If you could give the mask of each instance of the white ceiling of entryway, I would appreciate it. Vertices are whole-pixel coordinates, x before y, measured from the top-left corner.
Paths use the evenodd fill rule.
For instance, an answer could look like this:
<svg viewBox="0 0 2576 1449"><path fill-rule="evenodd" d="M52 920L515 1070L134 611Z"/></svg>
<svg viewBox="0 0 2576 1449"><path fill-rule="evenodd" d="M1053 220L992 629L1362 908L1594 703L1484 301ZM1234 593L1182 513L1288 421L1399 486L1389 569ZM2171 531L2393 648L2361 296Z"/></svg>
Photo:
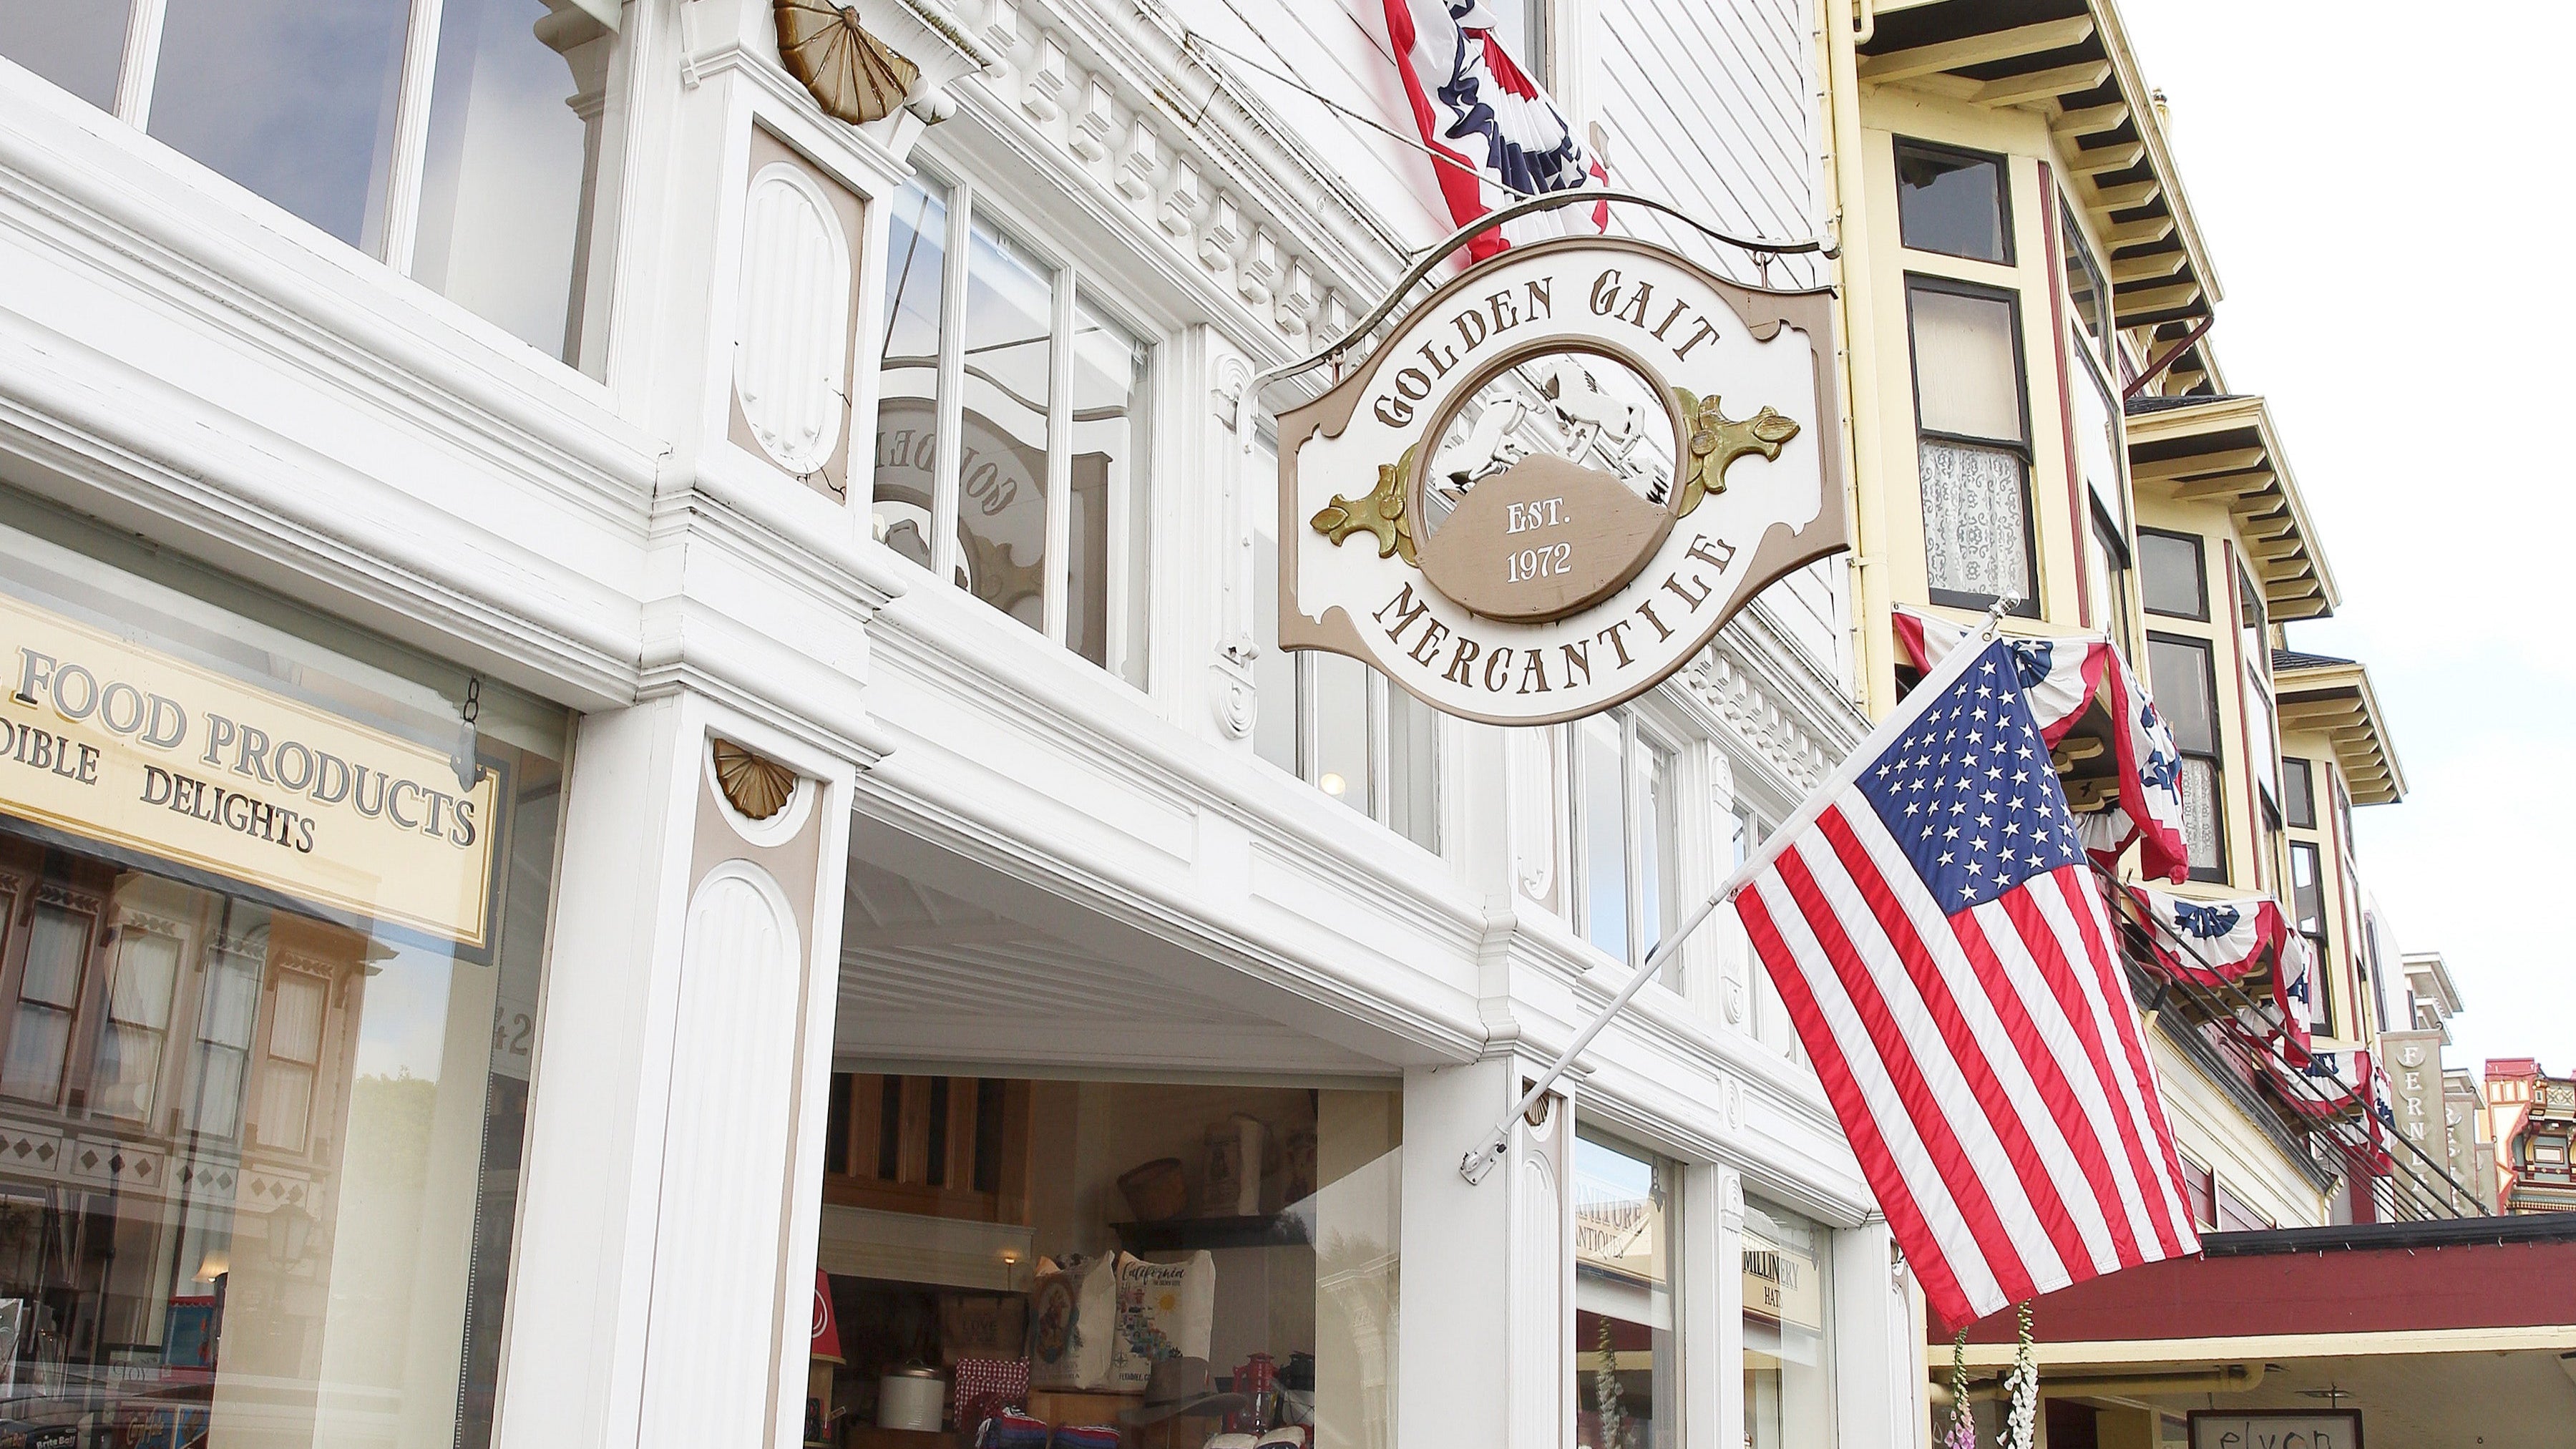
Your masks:
<svg viewBox="0 0 2576 1449"><path fill-rule="evenodd" d="M835 1038L837 1056L847 1062L907 1062L988 1069L1013 1065L1193 1074L1319 1072L1392 1076L1396 1067L1289 1023L1315 1019L1319 1006L1055 895L861 818L855 822L846 886Z"/></svg>

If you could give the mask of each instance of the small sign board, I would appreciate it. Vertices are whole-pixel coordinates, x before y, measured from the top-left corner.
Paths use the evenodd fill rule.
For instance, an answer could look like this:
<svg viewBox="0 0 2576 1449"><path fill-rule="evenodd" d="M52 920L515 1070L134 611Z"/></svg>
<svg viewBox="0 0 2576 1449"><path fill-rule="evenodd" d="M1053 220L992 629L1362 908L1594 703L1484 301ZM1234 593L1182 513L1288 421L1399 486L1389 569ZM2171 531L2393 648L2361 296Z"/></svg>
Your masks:
<svg viewBox="0 0 2576 1449"><path fill-rule="evenodd" d="M470 787L460 786L448 755L295 698L245 683L15 598L0 601L0 813L323 906L355 918L404 926L480 951L488 940L499 775L485 766Z"/></svg>
<svg viewBox="0 0 2576 1449"><path fill-rule="evenodd" d="M2361 1413L2356 1410L2219 1410L2188 1413L2190 1449L2363 1449Z"/></svg>
<svg viewBox="0 0 2576 1449"><path fill-rule="evenodd" d="M1580 237L1512 248L1456 277L1391 327L1386 341L1333 390L1280 418L1280 644L1358 657L1439 710L1495 724L1541 724L1592 715L1652 687L1694 656L1729 618L1772 581L1848 546L1829 295L1823 291L1769 291L1733 284L1660 247L1632 239Z"/></svg>

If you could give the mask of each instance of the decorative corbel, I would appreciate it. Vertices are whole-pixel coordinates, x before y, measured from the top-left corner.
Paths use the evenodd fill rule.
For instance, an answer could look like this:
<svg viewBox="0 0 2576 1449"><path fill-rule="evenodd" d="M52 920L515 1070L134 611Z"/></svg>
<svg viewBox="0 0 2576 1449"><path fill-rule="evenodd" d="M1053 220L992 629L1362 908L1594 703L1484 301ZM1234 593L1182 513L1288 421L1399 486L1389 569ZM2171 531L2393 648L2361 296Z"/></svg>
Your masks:
<svg viewBox="0 0 2576 1449"><path fill-rule="evenodd" d="M1268 305L1272 299L1272 287L1280 272L1278 246L1265 229L1255 227L1252 242L1238 269L1237 292L1256 307Z"/></svg>
<svg viewBox="0 0 2576 1449"><path fill-rule="evenodd" d="M1159 136L1141 111L1130 128L1125 152L1120 162L1116 188L1133 203L1143 204L1153 196L1155 174L1161 166L1161 145Z"/></svg>
<svg viewBox="0 0 2576 1449"><path fill-rule="evenodd" d="M1202 201L1200 175L1197 164L1185 156L1175 159L1170 187L1164 197L1157 224L1173 238L1188 238L1196 224L1198 211Z"/></svg>
<svg viewBox="0 0 2576 1449"><path fill-rule="evenodd" d="M1198 254L1203 266L1211 272L1222 272L1231 264L1233 250L1241 235L1241 218L1235 202L1225 193L1217 192L1199 238Z"/></svg>
<svg viewBox="0 0 2576 1449"><path fill-rule="evenodd" d="M1053 35L1041 33L1035 56L1027 72L1021 107L1040 123L1051 122L1063 114L1065 97L1070 87L1067 58L1063 46Z"/></svg>
<svg viewBox="0 0 2576 1449"><path fill-rule="evenodd" d="M996 66L1007 66L1016 53L1019 43L1019 0L988 0L985 23L978 38L994 53Z"/></svg>
<svg viewBox="0 0 2576 1449"><path fill-rule="evenodd" d="M1276 320L1281 329L1293 337L1304 337L1318 306L1311 272L1301 260L1291 263L1277 293Z"/></svg>
<svg viewBox="0 0 2576 1449"><path fill-rule="evenodd" d="M1109 139L1115 127L1114 99L1110 86L1104 77L1093 75L1085 85L1081 110L1076 117L1070 141L1071 150L1087 164L1098 164L1107 157Z"/></svg>

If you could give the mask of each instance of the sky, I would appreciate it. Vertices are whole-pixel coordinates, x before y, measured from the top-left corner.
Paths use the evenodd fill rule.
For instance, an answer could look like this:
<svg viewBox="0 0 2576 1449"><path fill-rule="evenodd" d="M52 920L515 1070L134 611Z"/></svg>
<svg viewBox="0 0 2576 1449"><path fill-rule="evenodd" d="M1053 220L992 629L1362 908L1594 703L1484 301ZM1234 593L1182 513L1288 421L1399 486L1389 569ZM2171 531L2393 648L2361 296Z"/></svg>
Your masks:
<svg viewBox="0 0 2576 1449"><path fill-rule="evenodd" d="M2476 1066L2489 1056L2536 1056L2553 1072L2576 1072L2576 974L2558 908L2576 894L2576 848L2554 790L2576 733L2576 666L2554 625L2576 574L2567 545L2576 510L2559 441L2567 421L2576 292L2566 260L2571 213L2560 119L2576 6L2476 6L2433 24L2425 7L2368 1L2325 7L2282 0L2128 0L2121 10L2147 81L2169 97L2174 155L2224 292L2210 337L2231 392L2264 394L2345 601L2332 619L2289 626L2292 647L2365 661L2409 785L2405 802L2356 810L2361 872L2405 951L2440 950L2468 1008L2453 1024L2452 1064Z"/></svg>

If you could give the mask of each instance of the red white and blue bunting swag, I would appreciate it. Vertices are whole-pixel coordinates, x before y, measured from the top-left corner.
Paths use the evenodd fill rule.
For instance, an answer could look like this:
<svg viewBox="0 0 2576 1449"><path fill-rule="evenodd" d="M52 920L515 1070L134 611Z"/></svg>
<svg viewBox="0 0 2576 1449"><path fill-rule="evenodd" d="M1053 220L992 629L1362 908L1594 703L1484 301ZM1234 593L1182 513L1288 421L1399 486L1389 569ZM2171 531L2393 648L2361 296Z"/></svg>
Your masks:
<svg viewBox="0 0 2576 1449"><path fill-rule="evenodd" d="M2182 832L2181 758L2168 724L2121 654L2103 634L2078 634L2010 641L2019 660L2024 688L2048 745L2056 745L2097 697L2102 697L2116 726L2112 732L2119 793L2111 809L2075 817L2089 854L2108 867L2136 843L2144 874L2179 882L2189 877L2188 855ZM1894 634L1917 668L1928 670L1974 632L1968 627L1900 604L1892 617Z"/></svg>
<svg viewBox="0 0 2576 1449"><path fill-rule="evenodd" d="M1454 225L1463 227L1525 196L1609 184L1606 170L1575 135L1570 121L1494 33L1495 17L1487 0L1384 0L1390 52ZM1470 256L1478 262L1504 249L1510 241L1529 242L1565 234L1588 221L1593 232L1609 229L1606 200L1583 216L1572 208L1515 219L1500 230L1484 230L1469 242Z"/></svg>
<svg viewBox="0 0 2576 1449"><path fill-rule="evenodd" d="M2150 939L2159 965L2173 979L2206 988L2234 987L2269 968L2271 1010L2242 1006L2232 1013L2239 1032L2296 1066L2306 1062L2311 1047L2313 962L2307 940L2293 932L2279 903L2266 896L2189 897L2152 885L2127 885L2125 889L2156 928Z"/></svg>

